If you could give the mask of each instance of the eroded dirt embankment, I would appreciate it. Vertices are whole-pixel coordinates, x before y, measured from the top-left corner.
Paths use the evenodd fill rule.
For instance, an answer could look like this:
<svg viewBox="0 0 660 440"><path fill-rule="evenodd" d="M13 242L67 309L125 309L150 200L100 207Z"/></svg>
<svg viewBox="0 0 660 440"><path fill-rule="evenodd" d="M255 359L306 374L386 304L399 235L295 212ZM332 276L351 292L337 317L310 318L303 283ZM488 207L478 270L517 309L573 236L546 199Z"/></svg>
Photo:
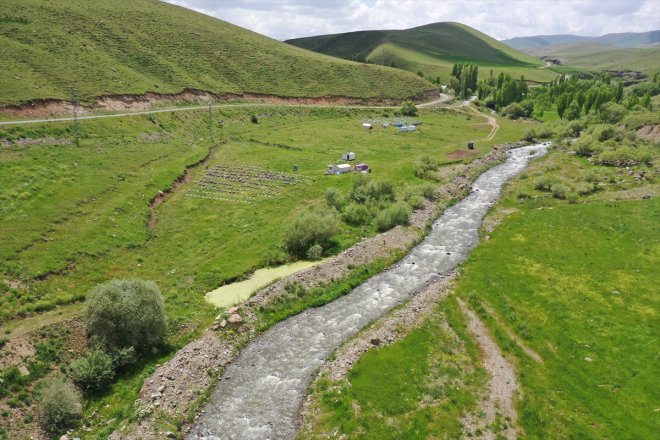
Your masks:
<svg viewBox="0 0 660 440"><path fill-rule="evenodd" d="M230 93L215 93L207 91L192 89L185 89L179 93L167 94L152 92L141 94L120 94L99 96L93 104L81 104L76 109L78 114L82 115L95 112L122 112L145 111L157 106L162 106L168 104L193 103L214 103L234 101L257 103L295 105L317 105L321 106L342 105L363 105L367 106L382 105L400 105L402 100L389 98L367 98L340 96L314 97L293 97L268 94L244 93L240 94ZM48 99L32 101L18 105L0 107L0 117L41 118L72 115L74 109L74 103L66 100ZM430 90L410 98L416 102L423 102L438 98L441 94L436 90Z"/></svg>
<svg viewBox="0 0 660 440"><path fill-rule="evenodd" d="M201 372L218 371L234 359L237 344L255 337L257 323L252 310L273 301L285 293L286 285L296 283L309 287L339 279L348 274L351 269L384 257L392 252L410 248L419 240L425 227L438 216L438 211L465 193L473 179L487 168L503 160L506 156L506 150L527 144L521 142L497 145L489 154L466 165L455 165L454 177L438 191L438 204L427 203L424 208L413 213L411 223L416 229L398 227L382 234L362 241L321 265L299 272L281 280L259 291L248 301L231 312L241 317L240 322L230 323L218 321L202 338L192 342L176 354L174 358L163 365L144 383L136 405L142 417L139 421L114 433L112 439L155 439L164 436L162 420L180 419L194 409L201 395L216 382L208 375Z"/></svg>

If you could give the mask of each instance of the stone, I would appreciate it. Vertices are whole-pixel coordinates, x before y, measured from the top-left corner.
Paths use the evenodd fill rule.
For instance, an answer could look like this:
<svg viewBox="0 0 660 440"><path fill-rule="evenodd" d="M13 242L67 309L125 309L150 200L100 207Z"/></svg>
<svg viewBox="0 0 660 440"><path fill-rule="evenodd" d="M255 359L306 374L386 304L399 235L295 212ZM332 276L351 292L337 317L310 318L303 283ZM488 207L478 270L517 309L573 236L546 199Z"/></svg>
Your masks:
<svg viewBox="0 0 660 440"><path fill-rule="evenodd" d="M64 434L66 435L62 435L60 438L60 440L69 440L69 439L68 435Z"/></svg>
<svg viewBox="0 0 660 440"><path fill-rule="evenodd" d="M162 385L158 388L157 392L162 394L166 387L167 386Z"/></svg>
<svg viewBox="0 0 660 440"><path fill-rule="evenodd" d="M176 436L173 432L169 431L165 433L165 435L167 438L171 438L172 439L176 438Z"/></svg>
<svg viewBox="0 0 660 440"><path fill-rule="evenodd" d="M238 309L237 307L231 307L227 310L227 314L230 315L232 315L237 313Z"/></svg>
<svg viewBox="0 0 660 440"><path fill-rule="evenodd" d="M374 338L370 340L370 343L375 346L379 346L381 344L381 340L378 338Z"/></svg>
<svg viewBox="0 0 660 440"><path fill-rule="evenodd" d="M228 319L228 322L232 324L237 324L242 322L242 319L240 315L236 313L232 314L231 314Z"/></svg>
<svg viewBox="0 0 660 440"><path fill-rule="evenodd" d="M227 320L223 319L220 323L219 325L222 329L223 328L227 325Z"/></svg>

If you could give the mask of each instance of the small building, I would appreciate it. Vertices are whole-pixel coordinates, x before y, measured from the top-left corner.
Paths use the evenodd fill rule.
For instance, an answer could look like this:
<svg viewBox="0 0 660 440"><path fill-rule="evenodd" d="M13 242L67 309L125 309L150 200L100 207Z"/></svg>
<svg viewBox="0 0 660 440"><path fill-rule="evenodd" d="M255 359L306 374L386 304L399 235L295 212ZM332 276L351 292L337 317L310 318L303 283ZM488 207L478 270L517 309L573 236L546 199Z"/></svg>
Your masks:
<svg viewBox="0 0 660 440"><path fill-rule="evenodd" d="M364 123L363 122L362 127L366 129L371 129L373 128L371 123Z"/></svg>
<svg viewBox="0 0 660 440"><path fill-rule="evenodd" d="M337 174L343 174L348 173L352 171L352 168L350 164L330 164L324 174L328 175Z"/></svg>
<svg viewBox="0 0 660 440"><path fill-rule="evenodd" d="M351 161L356 159L356 154L353 152L347 152L342 155L342 159L347 161Z"/></svg>

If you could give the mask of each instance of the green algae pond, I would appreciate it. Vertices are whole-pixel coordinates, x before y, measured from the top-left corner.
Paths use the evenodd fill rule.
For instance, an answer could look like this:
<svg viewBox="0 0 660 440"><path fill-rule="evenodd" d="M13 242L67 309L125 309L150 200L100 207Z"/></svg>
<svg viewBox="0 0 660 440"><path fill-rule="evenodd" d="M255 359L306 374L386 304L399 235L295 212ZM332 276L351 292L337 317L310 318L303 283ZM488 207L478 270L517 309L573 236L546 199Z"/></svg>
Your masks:
<svg viewBox="0 0 660 440"><path fill-rule="evenodd" d="M300 270L316 266L326 260L321 260L317 261L300 261L272 268L264 268L256 270L249 279L242 281L224 285L206 294L206 300L217 307L226 308L241 303L250 297L252 293L276 280L290 275Z"/></svg>

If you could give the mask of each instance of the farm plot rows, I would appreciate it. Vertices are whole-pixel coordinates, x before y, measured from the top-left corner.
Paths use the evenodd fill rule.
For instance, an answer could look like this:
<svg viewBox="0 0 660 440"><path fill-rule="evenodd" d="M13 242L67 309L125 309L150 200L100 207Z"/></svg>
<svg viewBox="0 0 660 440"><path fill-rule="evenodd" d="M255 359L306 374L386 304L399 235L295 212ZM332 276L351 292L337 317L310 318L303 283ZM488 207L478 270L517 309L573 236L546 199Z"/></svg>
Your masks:
<svg viewBox="0 0 660 440"><path fill-rule="evenodd" d="M277 196L282 188L311 180L311 177L271 171L255 166L230 166L221 164L205 171L204 175L197 181L195 186L187 195L191 197L242 203L251 203L257 199L264 198L271 198Z"/></svg>

